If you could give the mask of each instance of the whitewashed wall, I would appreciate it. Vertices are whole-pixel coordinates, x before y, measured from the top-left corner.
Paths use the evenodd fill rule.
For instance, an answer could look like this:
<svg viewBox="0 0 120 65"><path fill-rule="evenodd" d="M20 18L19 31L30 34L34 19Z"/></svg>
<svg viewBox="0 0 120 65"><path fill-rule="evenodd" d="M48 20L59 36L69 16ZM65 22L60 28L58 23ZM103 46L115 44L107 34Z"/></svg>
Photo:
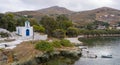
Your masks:
<svg viewBox="0 0 120 65"><path fill-rule="evenodd" d="M42 35L38 33L35 33L34 38L34 40L47 40L48 39L48 35L44 34L46 35Z"/></svg>
<svg viewBox="0 0 120 65"><path fill-rule="evenodd" d="M25 27L16 27L16 32L18 35L18 28L19 30L19 35L22 35L24 38L26 35L26 30L29 29L30 32L30 36L33 36L33 27L27 28Z"/></svg>

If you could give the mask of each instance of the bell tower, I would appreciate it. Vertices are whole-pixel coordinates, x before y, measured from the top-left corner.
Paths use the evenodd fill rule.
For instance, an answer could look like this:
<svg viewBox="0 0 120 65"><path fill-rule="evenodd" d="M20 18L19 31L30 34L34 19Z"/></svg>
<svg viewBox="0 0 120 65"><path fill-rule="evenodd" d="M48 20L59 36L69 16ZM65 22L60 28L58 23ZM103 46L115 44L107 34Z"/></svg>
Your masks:
<svg viewBox="0 0 120 65"><path fill-rule="evenodd" d="M30 26L30 22L28 21L25 22L25 27L29 28Z"/></svg>

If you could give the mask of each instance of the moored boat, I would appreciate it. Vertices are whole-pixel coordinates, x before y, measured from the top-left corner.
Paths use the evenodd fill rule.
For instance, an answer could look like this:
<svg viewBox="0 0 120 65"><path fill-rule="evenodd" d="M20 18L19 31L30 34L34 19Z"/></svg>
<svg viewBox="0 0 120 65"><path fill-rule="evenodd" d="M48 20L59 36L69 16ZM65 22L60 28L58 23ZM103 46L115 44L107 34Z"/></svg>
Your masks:
<svg viewBox="0 0 120 65"><path fill-rule="evenodd" d="M112 58L112 55L102 55L101 58Z"/></svg>

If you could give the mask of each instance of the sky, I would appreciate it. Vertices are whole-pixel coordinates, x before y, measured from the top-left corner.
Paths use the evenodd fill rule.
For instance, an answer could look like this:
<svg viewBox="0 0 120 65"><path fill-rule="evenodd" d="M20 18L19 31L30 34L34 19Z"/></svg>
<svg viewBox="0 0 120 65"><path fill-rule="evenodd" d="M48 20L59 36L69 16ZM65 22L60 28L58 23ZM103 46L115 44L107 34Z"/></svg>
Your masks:
<svg viewBox="0 0 120 65"><path fill-rule="evenodd" d="M93 9L101 7L111 7L116 9L120 9L120 3L119 5L120 1L120 0L0 0L0 11L1 13L8 12L13 12L27 10L36 10L44 8L52 7L53 6L57 6L64 7L70 10L75 11L81 11Z"/></svg>

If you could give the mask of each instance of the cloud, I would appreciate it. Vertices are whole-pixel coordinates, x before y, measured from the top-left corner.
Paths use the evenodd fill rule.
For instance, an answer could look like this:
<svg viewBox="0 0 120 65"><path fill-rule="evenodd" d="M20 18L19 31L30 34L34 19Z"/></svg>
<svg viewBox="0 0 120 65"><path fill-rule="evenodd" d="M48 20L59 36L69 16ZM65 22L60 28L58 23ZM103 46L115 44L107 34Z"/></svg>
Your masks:
<svg viewBox="0 0 120 65"><path fill-rule="evenodd" d="M76 11L86 10L93 9L100 7L104 7L104 6L108 7L112 7L115 8L120 9L120 3L119 5L120 0L0 0L0 12L15 11L29 10L33 10L45 8L52 6L58 6L65 7L71 10Z"/></svg>

